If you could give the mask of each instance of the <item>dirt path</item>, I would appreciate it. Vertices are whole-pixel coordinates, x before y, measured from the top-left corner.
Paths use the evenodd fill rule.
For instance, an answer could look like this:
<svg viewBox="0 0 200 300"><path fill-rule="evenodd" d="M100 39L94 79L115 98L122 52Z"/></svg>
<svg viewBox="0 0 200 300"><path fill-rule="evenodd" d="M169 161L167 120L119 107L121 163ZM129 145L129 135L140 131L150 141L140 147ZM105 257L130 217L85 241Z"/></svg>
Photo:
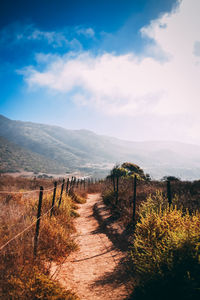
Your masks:
<svg viewBox="0 0 200 300"><path fill-rule="evenodd" d="M58 279L62 285L68 289L72 289L79 296L81 300L85 299L90 300L108 299L117 300L125 299L128 294L127 288L124 282L123 273L121 270L120 262L125 255L124 253L114 247L112 243L108 238L106 234L100 230L99 224L93 214L93 210L94 204L98 201L102 201L99 194L88 195L87 203L80 206L79 211L80 217L76 219L75 224L77 230L76 237L80 250L70 255L62 265L61 267L55 266L53 267L54 278Z"/></svg>

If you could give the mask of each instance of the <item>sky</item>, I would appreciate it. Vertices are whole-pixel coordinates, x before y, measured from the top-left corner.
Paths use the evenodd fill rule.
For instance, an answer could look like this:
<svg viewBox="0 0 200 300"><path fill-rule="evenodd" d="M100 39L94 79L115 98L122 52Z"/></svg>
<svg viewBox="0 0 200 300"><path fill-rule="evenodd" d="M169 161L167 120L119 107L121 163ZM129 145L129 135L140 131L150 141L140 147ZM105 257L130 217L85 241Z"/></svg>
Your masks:
<svg viewBox="0 0 200 300"><path fill-rule="evenodd" d="M56 125L71 129L88 129L97 133L134 141L157 140L166 140L200 144L200 20L199 16L200 8L200 0L59 0L1 0L0 6L0 114L12 119Z"/></svg>

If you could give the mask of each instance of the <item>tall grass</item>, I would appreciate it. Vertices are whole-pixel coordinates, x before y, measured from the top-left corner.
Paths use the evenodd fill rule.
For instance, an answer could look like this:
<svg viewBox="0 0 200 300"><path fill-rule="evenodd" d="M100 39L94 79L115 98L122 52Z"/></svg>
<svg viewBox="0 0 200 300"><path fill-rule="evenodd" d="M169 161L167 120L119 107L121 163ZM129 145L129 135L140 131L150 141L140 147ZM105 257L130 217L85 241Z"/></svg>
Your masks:
<svg viewBox="0 0 200 300"><path fill-rule="evenodd" d="M58 189L53 216L50 219L50 213L41 218L40 223L40 230L38 246L38 253L35 259L33 255L33 249L35 229L35 225L0 251L0 299L78 299L74 294L61 288L58 283L51 281L50 274L51 261L59 261L71 252L78 248L71 236L75 229L73 223L73 218L77 215L73 212L76 207L72 198L63 193L61 206L58 209L58 204L60 192ZM36 220L38 200L38 193L34 194L23 194L1 195L0 204L0 234L1 246L14 236L22 231ZM51 208L52 197L52 193L44 193L42 209L42 216ZM28 180L24 180L29 184L23 186L23 189L30 189L31 184ZM52 186L52 182L45 182L47 186ZM4 190L8 190L9 186L4 186ZM19 184L15 183L15 191Z"/></svg>

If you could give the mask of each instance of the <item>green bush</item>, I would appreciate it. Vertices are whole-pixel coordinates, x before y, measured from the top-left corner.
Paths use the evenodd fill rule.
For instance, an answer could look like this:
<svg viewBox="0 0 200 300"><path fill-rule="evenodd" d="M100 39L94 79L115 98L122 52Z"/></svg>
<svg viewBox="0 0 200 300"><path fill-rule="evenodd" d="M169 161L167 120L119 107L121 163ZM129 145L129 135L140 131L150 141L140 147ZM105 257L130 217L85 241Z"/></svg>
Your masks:
<svg viewBox="0 0 200 300"><path fill-rule="evenodd" d="M175 207L170 208L163 204L165 203L160 194L156 205L150 197L146 203L142 205L140 213L140 220L136 225L131 253L133 271L137 281L137 285L133 294L133 299L196 299L200 299L200 213L196 213L192 215L183 212Z"/></svg>
<svg viewBox="0 0 200 300"><path fill-rule="evenodd" d="M108 205L116 203L115 202L116 196L116 192L112 191L105 191L102 195L104 203Z"/></svg>

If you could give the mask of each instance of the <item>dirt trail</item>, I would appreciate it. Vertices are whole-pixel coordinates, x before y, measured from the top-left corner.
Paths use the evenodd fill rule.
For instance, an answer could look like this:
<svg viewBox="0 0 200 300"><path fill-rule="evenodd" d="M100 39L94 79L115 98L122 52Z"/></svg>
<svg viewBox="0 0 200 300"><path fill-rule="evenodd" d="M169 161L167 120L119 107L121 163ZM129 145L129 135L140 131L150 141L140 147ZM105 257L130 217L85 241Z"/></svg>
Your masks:
<svg viewBox="0 0 200 300"><path fill-rule="evenodd" d="M62 285L68 289L72 289L79 296L81 300L87 299L98 300L102 299L107 300L107 299L118 300L125 299L128 295L127 287L124 282L123 273L120 269L120 262L126 254L115 248L105 233L101 231L98 223L93 214L93 210L94 204L98 201L102 201L99 194L88 195L87 203L80 206L79 211L80 217L76 219L75 224L77 230L76 237L77 242L80 248L77 252L71 254L61 266L54 266L52 270L55 279L59 280Z"/></svg>

